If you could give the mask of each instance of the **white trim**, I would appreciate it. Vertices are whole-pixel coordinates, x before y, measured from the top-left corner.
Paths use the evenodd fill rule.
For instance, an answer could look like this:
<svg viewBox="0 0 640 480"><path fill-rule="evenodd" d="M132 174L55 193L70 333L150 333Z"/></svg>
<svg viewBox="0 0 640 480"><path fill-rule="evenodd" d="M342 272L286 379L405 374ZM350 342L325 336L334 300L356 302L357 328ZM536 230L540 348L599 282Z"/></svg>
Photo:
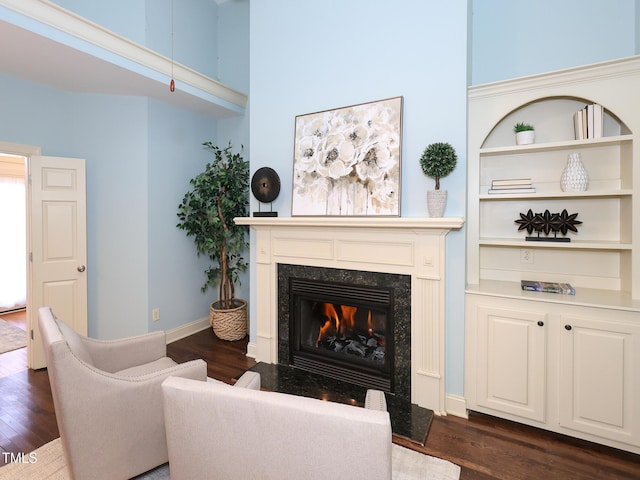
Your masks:
<svg viewBox="0 0 640 480"><path fill-rule="evenodd" d="M197 333L206 329L210 327L209 319L210 318L206 317L195 321L175 328L170 330L166 331L167 343L168 344L187 337L193 334Z"/></svg>
<svg viewBox="0 0 640 480"><path fill-rule="evenodd" d="M466 405L466 401L464 397L450 394L447 394L446 399L446 413L449 414L466 419L468 419L468 411Z"/></svg>
<svg viewBox="0 0 640 480"><path fill-rule="evenodd" d="M13 154L28 157L35 155L41 155L41 147L26 145L0 141L0 152L9 154Z"/></svg>
<svg viewBox="0 0 640 480"><path fill-rule="evenodd" d="M246 356L250 358L256 359L258 355L258 348L256 344L252 342L248 342Z"/></svg>

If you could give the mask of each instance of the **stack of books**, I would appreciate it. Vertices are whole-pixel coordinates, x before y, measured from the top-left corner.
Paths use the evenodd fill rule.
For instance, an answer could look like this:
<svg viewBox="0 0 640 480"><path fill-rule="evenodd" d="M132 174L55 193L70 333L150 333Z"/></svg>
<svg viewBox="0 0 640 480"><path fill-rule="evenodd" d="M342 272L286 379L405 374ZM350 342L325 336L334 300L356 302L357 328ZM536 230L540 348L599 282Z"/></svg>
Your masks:
<svg viewBox="0 0 640 480"><path fill-rule="evenodd" d="M604 109L600 104L595 103L586 106L574 113L574 126L575 138L576 140L597 138L601 138L603 135Z"/></svg>
<svg viewBox="0 0 640 480"><path fill-rule="evenodd" d="M537 281L521 280L521 286L522 290L531 291L562 294L575 295L575 289L568 283L542 282Z"/></svg>
<svg viewBox="0 0 640 480"><path fill-rule="evenodd" d="M523 179L501 179L493 180L490 188L488 191L489 194L512 194L531 193L535 193L536 189L532 185L531 178L525 178Z"/></svg>

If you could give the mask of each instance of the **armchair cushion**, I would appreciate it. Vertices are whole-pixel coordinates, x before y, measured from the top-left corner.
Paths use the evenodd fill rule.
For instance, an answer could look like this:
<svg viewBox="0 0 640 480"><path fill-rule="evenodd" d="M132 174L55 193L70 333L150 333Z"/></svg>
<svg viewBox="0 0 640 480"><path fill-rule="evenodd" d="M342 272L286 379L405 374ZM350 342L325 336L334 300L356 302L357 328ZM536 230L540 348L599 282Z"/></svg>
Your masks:
<svg viewBox="0 0 640 480"><path fill-rule="evenodd" d="M162 386L170 468L172 480L190 480L200 478L219 478L227 480L241 480L253 478L264 480L322 480L337 477L336 468L347 468L343 475L351 480L391 480L392 460L391 426L389 415L385 412L280 393L238 388L216 382L196 382L181 378L172 377L164 381Z"/></svg>
<svg viewBox="0 0 640 480"><path fill-rule="evenodd" d="M121 370L115 373L119 376L137 377L156 372L175 366L178 364L168 357L164 357L155 361Z"/></svg>

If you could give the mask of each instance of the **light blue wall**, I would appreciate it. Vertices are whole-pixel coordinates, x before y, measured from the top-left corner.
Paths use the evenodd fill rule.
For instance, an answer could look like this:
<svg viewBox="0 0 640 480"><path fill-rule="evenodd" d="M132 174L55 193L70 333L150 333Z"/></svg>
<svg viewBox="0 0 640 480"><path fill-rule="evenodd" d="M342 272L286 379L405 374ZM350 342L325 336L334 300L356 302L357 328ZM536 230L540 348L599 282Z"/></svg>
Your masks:
<svg viewBox="0 0 640 480"><path fill-rule="evenodd" d="M474 85L624 57L640 52L637 28L639 0L617 0L613 1L595 0L540 0L527 2L508 0L472 0L472 42L471 59L472 70L471 81Z"/></svg>
<svg viewBox="0 0 640 480"><path fill-rule="evenodd" d="M176 228L178 207L186 191L190 188L189 180L201 172L212 157L202 146L203 141L216 140L216 122L209 118L193 114L159 102L150 100L148 112L149 136L148 149L149 157L147 177L149 202L147 215L148 219L147 243L148 248L149 309L160 308L160 320L154 323L147 313L148 330L169 329L207 316L210 303L217 299L217 292L210 290L205 294L199 292L205 280L206 259L197 257L193 239L186 236L184 232Z"/></svg>
<svg viewBox="0 0 640 480"><path fill-rule="evenodd" d="M74 0L54 0L56 4L96 23L118 34L165 56L171 59L172 53L172 0L120 0L98 1ZM173 57L175 61L212 78L218 78L217 66L218 46L218 4L212 0L173 0Z"/></svg>
<svg viewBox="0 0 640 480"><path fill-rule="evenodd" d="M143 98L67 93L7 76L0 76L0 103L3 107L0 125L3 141L41 146L43 155L79 157L86 159L87 191L87 222L89 335L98 338L115 338L161 329L170 329L208 316L209 299L200 293L205 265L197 259L192 241L175 227L177 207L188 186L188 180L201 170L208 159L200 144L205 140L216 140L217 121ZM156 307L161 308L161 321L151 323L150 310Z"/></svg>
<svg viewBox="0 0 640 480"><path fill-rule="evenodd" d="M75 0L52 0L52 3L56 4L108 29L137 43L145 46L146 0L119 0L99 1ZM160 0L149 0L160 4ZM171 0L162 0L163 4Z"/></svg>
<svg viewBox="0 0 640 480"><path fill-rule="evenodd" d="M467 0L442 1L386 0L307 0L271 0L251 3L251 84L250 128L252 172L263 166L272 166L279 174L283 188L274 206L281 216L290 216L294 120L296 115L397 96L404 96L404 112L402 162L402 216L426 216L426 190L433 188L434 182L422 174L418 161L424 147L435 141L449 141L459 152L459 165L453 173L442 181L450 196L446 216L465 216L466 74ZM455 231L448 237L447 344L449 391L462 393L464 269L464 234ZM255 290L260 287L252 283L251 317L255 319ZM251 324L251 339L256 340L256 328ZM253 199L252 210L259 207Z"/></svg>

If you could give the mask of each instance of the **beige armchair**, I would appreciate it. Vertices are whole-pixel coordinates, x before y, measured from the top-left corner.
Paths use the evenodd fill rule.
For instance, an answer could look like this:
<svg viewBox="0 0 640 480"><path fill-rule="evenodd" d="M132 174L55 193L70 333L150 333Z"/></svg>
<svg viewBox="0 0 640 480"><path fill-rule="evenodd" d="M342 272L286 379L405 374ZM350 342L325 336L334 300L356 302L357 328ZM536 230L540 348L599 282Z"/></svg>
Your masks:
<svg viewBox="0 0 640 480"><path fill-rule="evenodd" d="M392 435L389 415L385 410L384 394L372 390L365 401L370 409L280 393L232 387L220 382L195 382L187 379L171 377L162 383L171 480L213 479L238 480L252 479L269 480L321 480L344 477L353 480L390 480L392 476Z"/></svg>
<svg viewBox="0 0 640 480"><path fill-rule="evenodd" d="M169 376L183 377L204 382L207 378L207 365L202 359L178 364L166 356L166 335L162 331L115 341L99 341L82 336L56 317L49 307L39 308L39 323L47 363L57 422L68 467L73 478L78 480L95 479L115 480L128 479L167 462L168 458L162 401L161 383Z"/></svg>

